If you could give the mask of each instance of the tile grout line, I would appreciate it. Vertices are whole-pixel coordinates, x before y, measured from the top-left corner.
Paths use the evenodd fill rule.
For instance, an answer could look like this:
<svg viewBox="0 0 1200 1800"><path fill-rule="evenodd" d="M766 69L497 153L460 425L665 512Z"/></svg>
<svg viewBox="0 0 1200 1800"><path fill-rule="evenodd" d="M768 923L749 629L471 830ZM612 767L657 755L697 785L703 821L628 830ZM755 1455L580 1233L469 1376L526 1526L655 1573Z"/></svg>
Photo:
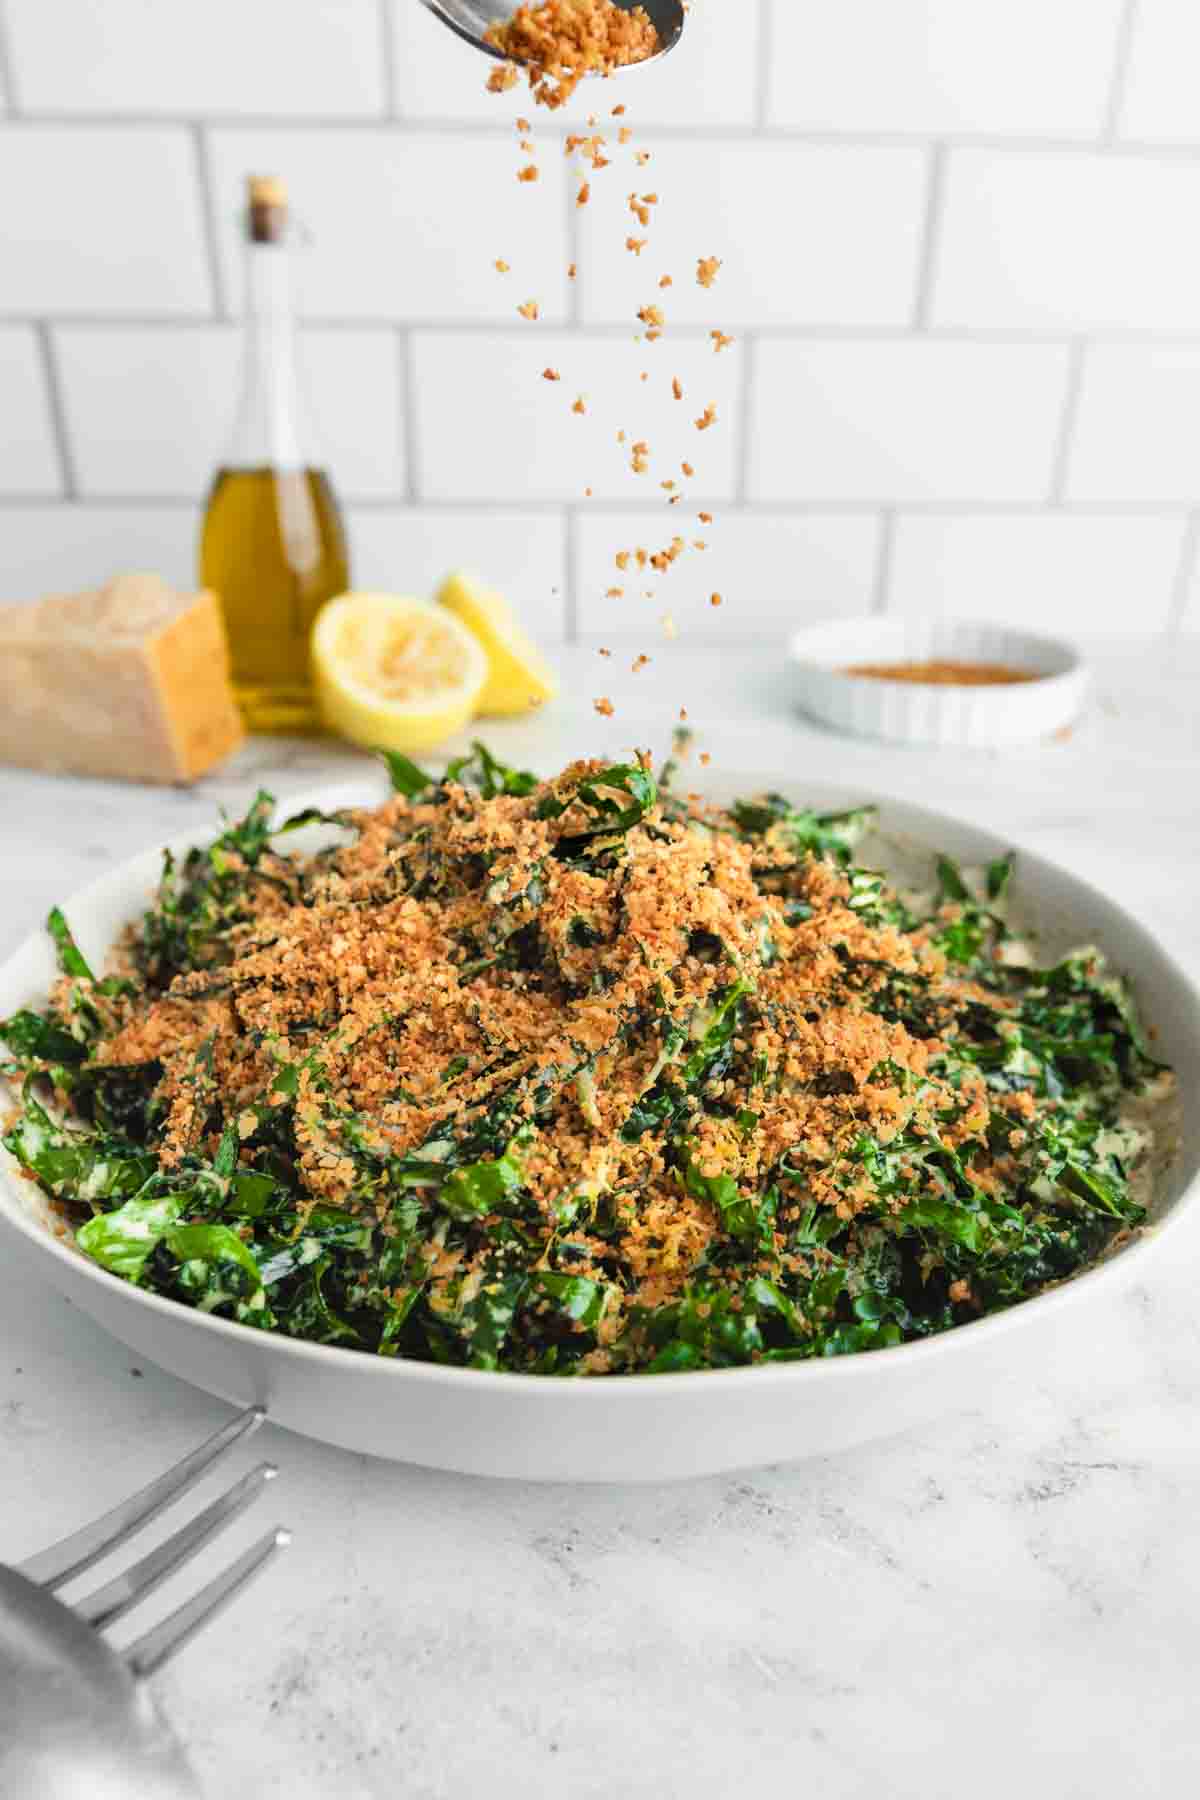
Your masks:
<svg viewBox="0 0 1200 1800"><path fill-rule="evenodd" d="M416 405L417 384L414 333L411 329L399 328L397 334L399 340L401 377L403 391L401 421L405 462L405 498L411 504L419 503L420 483L418 476L420 447Z"/></svg>
<svg viewBox="0 0 1200 1800"><path fill-rule="evenodd" d="M20 112L14 72L15 66L5 0L0 0L0 101L6 102L9 117L20 117Z"/></svg>
<svg viewBox="0 0 1200 1800"><path fill-rule="evenodd" d="M1083 386L1088 346L1086 340L1080 339L1071 345L1061 420L1055 445L1047 498L1048 507L1061 510L1065 502Z"/></svg>
<svg viewBox="0 0 1200 1800"><path fill-rule="evenodd" d="M890 511L931 520L1022 521L1051 518L1098 522L1111 519L1154 521L1178 525L1192 516L1192 502L1074 502L1053 510L1042 501L931 501L889 498L861 499L773 499L741 503L727 494L696 492L690 498L695 507L745 519L832 518L870 520ZM421 511L450 515L546 518L565 516L573 503L570 497L488 496L444 496L423 494L392 496L342 491L347 507L374 513ZM92 490L77 499L98 510L142 509L155 510L194 506L199 501L195 492L148 493ZM662 502L606 495L574 510L601 519L662 519ZM62 498L10 490L0 493L0 514L14 510L52 510Z"/></svg>
<svg viewBox="0 0 1200 1800"><path fill-rule="evenodd" d="M703 140L719 145L781 144L853 150L868 148L910 151L938 144L948 150L963 149L1015 155L1101 155L1115 150L1130 157L1200 162L1200 138L1155 140L1132 137L1109 143L1089 134L1040 136L1012 133L843 131L774 125L713 124L704 127ZM491 143L511 133L511 121L500 124L476 120L430 119L363 113L332 114L212 113L182 110L171 114L131 111L41 110L34 114L16 108L14 121L29 131L74 127L176 131L197 124L216 131L264 131L295 134L326 130L392 135L398 125L415 138L452 136ZM696 126L648 122L640 134L648 142L696 142ZM565 136L572 123L558 120L541 122L555 136Z"/></svg>
<svg viewBox="0 0 1200 1800"><path fill-rule="evenodd" d="M206 127L200 123L190 126L199 192L203 235L211 288L214 314L217 319L227 321L233 316L225 285L221 262L214 187L209 166Z"/></svg>
<svg viewBox="0 0 1200 1800"><path fill-rule="evenodd" d="M770 103L771 60L774 34L774 11L773 0L758 0L758 39L755 75L756 87L754 102L754 122L756 131L761 133L766 129Z"/></svg>
<svg viewBox="0 0 1200 1800"><path fill-rule="evenodd" d="M884 509L879 516L880 532L872 591L871 611L875 616L886 615L889 611L891 581L893 570L895 534L898 510L893 506Z"/></svg>
<svg viewBox="0 0 1200 1800"><path fill-rule="evenodd" d="M398 118L394 27L390 0L377 0L379 41L379 46L382 65L382 85L384 116L390 123Z"/></svg>
<svg viewBox="0 0 1200 1800"><path fill-rule="evenodd" d="M1100 141L1107 146L1118 144L1120 121L1124 103L1132 54L1133 37L1137 23L1139 0L1125 0L1118 23L1114 51L1113 68Z"/></svg>
<svg viewBox="0 0 1200 1800"><path fill-rule="evenodd" d="M449 337L493 337L530 340L530 326L506 315L479 319L407 318L393 314L333 315L307 312L303 319L304 330L333 334L401 329ZM913 327L891 323L874 326L822 324L783 326L726 319L735 336L785 344L860 343L904 346L913 342ZM34 325L44 318L61 327L102 331L167 330L188 331L212 325L212 313L87 313L51 308L42 313L16 311L0 313L4 325ZM1065 328L1060 331L960 326L935 327L920 334L923 342L993 347L1069 349L1082 339ZM1200 346L1200 331L1132 329L1088 332L1085 342L1097 347L1115 346L1156 351L1166 348L1195 349ZM544 334L570 338L590 336L608 341L629 339L629 322L614 319L583 321L576 325L569 319L542 318L539 325ZM710 328L703 324L673 323L670 334L678 341L695 344L707 342Z"/></svg>
<svg viewBox="0 0 1200 1800"><path fill-rule="evenodd" d="M1182 635L1189 599L1200 561L1200 512L1192 511L1187 518L1181 543L1179 563L1173 587L1166 627L1167 638L1175 638Z"/></svg>
<svg viewBox="0 0 1200 1800"><path fill-rule="evenodd" d="M940 252L945 205L946 171L948 153L944 143L935 142L931 147L927 194L922 227L922 237L910 331L924 333L929 331L937 260Z"/></svg>
<svg viewBox="0 0 1200 1800"><path fill-rule="evenodd" d="M63 488L62 498L75 503L80 497L79 480L71 445L61 378L50 326L43 320L35 328Z"/></svg>

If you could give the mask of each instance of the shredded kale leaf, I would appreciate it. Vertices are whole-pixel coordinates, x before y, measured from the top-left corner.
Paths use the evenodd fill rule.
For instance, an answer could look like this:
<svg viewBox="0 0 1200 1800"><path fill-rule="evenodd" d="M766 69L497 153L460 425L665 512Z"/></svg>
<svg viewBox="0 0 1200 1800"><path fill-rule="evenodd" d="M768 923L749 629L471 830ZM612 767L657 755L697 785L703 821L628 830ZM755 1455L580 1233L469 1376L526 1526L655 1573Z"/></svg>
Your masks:
<svg viewBox="0 0 1200 1800"><path fill-rule="evenodd" d="M1167 1080L1121 979L1091 947L1039 968L1011 924L1015 857L973 871L938 855L923 903L855 859L877 823L874 807L823 813L769 792L717 813L680 798L673 786L685 733L656 782L646 761L575 764L550 781L502 763L480 742L438 776L383 752L394 800L376 816L336 814L325 822L377 834L363 863L338 846L300 857L282 840L326 815L306 811L278 825L265 791L209 844L165 860L157 895L125 943L119 975L97 978L58 908L47 919L61 974L49 1001L0 1021L0 1069L21 1095L3 1146L73 1225L78 1248L112 1276L250 1327L362 1352L550 1376L668 1373L863 1353L923 1338L1024 1300L1085 1268L1144 1221L1135 1174L1146 1155L1145 1103ZM316 987L273 1027L250 1006L253 962L333 895L350 927L377 917L447 920L457 1003L483 1038L446 1039L423 1086L403 1060L430 1023L438 985L363 1022ZM684 854L705 904L656 930L636 882ZM157 1038L136 1055L113 1048L160 1006L212 1012L185 1054ZM563 1028L536 1057L488 1011L513 994L519 1007L561 1011ZM361 1091L334 1074L368 1041L391 1085ZM227 1081L232 1030L254 1080ZM861 1067L837 1035L880 1046ZM335 1187L313 1186L313 1167L336 1170ZM744 928L727 922L733 893Z"/></svg>

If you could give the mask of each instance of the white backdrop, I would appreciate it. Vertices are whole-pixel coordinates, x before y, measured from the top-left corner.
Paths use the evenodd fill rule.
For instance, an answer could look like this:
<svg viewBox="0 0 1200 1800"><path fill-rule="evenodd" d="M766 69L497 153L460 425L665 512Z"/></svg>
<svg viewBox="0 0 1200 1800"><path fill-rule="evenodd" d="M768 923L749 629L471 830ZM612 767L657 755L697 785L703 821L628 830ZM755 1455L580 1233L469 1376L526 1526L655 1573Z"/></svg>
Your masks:
<svg viewBox="0 0 1200 1800"><path fill-rule="evenodd" d="M587 92L585 106L535 123L541 181L519 185L513 121L528 101L482 93L485 64L406 0L0 0L0 599L96 581L118 566L153 565L181 583L191 579L196 511L235 404L239 275L235 219L246 171L283 174L313 241L302 259L309 386L329 464L349 507L356 581L425 590L451 563L471 563L505 586L544 636L645 640L648 601L606 598L613 550L715 512L707 558L682 559L659 590L694 643L765 639L794 621L874 608L940 608L1087 631L1200 630L1200 6L1193 0L694 0L684 45L666 65ZM622 101L652 163L600 172L583 210L559 140L586 112ZM623 251L634 181L662 194L643 257ZM688 501L667 516L656 483L685 455L697 466ZM669 331L655 346L633 344L637 306L662 299ZM633 478L614 434L651 442L654 476ZM694 284L700 254L725 259L711 293ZM718 404L719 426L698 438L691 402ZM671 376L684 383L689 421L670 399ZM715 357L710 325L738 339ZM527 298L540 301L536 326L515 314Z"/></svg>

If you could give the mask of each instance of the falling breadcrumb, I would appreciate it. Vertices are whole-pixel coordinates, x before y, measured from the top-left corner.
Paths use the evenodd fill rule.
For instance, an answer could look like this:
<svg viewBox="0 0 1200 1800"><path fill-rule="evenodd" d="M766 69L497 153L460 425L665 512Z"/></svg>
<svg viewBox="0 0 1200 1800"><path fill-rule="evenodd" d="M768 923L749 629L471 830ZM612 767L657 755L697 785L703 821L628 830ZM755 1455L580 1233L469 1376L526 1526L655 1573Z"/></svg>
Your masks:
<svg viewBox="0 0 1200 1800"><path fill-rule="evenodd" d="M671 614L665 614L661 622L663 634L669 641L675 639L678 635L678 628Z"/></svg>
<svg viewBox="0 0 1200 1800"><path fill-rule="evenodd" d="M502 259L496 259L494 265L497 272L504 273L510 272L510 266L508 262Z"/></svg>
<svg viewBox="0 0 1200 1800"><path fill-rule="evenodd" d="M577 205L581 207L589 203L590 197L590 183L585 181L581 186L578 192L577 199Z"/></svg>
<svg viewBox="0 0 1200 1800"><path fill-rule="evenodd" d="M582 415L586 413L586 404L583 396L578 396L574 402L572 408L573 413Z"/></svg>
<svg viewBox="0 0 1200 1800"><path fill-rule="evenodd" d="M612 717L614 712L613 700L605 696L593 700L594 710L600 715L606 717Z"/></svg>
<svg viewBox="0 0 1200 1800"><path fill-rule="evenodd" d="M543 379L553 382L558 382L561 378L560 372L550 367L543 369Z"/></svg>
<svg viewBox="0 0 1200 1800"><path fill-rule="evenodd" d="M674 398L678 401L683 399L684 390L681 383L677 377L672 379L672 391Z"/></svg>
<svg viewBox="0 0 1200 1800"><path fill-rule="evenodd" d="M665 316L660 308L656 305L647 304L639 309L637 316L645 325L661 327L665 322Z"/></svg>
<svg viewBox="0 0 1200 1800"><path fill-rule="evenodd" d="M713 523L713 515L702 511L697 515L701 523L708 524Z"/></svg>
<svg viewBox="0 0 1200 1800"><path fill-rule="evenodd" d="M695 472L694 467L688 462L684 460L681 464L681 469L684 475L689 478L693 477Z"/></svg>
<svg viewBox="0 0 1200 1800"><path fill-rule="evenodd" d="M535 182L539 180L539 171L536 165L530 164L519 170L517 174L518 181L525 183Z"/></svg>
<svg viewBox="0 0 1200 1800"><path fill-rule="evenodd" d="M714 283L716 276L722 265L721 258L713 257L699 259L697 269L697 278L698 284L705 288L710 288Z"/></svg>
<svg viewBox="0 0 1200 1800"><path fill-rule="evenodd" d="M639 238L632 236L628 236L625 241L625 246L627 250L636 255L640 256L642 249L645 247L649 240L645 238Z"/></svg>
<svg viewBox="0 0 1200 1800"><path fill-rule="evenodd" d="M695 421L696 427L700 432L708 429L717 421L717 410L715 404L709 403L705 408L702 416Z"/></svg>
<svg viewBox="0 0 1200 1800"><path fill-rule="evenodd" d="M710 605L714 607L718 607L722 605L723 601L722 594L714 592L710 597Z"/></svg>
<svg viewBox="0 0 1200 1800"><path fill-rule="evenodd" d="M637 656L631 666L631 672L635 674L639 673L642 669L650 664L651 660L649 655L642 653Z"/></svg>
<svg viewBox="0 0 1200 1800"><path fill-rule="evenodd" d="M539 305L534 299L519 305L517 310L520 315L528 320L537 320L539 316Z"/></svg>
<svg viewBox="0 0 1200 1800"><path fill-rule="evenodd" d="M612 586L605 590L605 598L619 598L624 596L624 588L620 586Z"/></svg>
<svg viewBox="0 0 1200 1800"><path fill-rule="evenodd" d="M488 76L486 84L488 91L495 93L499 93L509 90L518 83L519 73L515 65L507 62Z"/></svg>

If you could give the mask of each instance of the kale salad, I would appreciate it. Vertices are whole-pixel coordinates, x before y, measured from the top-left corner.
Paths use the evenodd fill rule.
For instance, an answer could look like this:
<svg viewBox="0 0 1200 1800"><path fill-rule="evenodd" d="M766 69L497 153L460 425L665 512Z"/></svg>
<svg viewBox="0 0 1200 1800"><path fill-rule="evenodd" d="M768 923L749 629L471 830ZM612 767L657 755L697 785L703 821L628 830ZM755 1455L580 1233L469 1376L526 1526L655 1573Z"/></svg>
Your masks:
<svg viewBox="0 0 1200 1800"><path fill-rule="evenodd" d="M209 845L165 861L156 899L96 976L58 910L49 919L62 972L46 1006L0 1021L0 1067L17 1097L2 1142L46 1194L81 1252L118 1278L247 1327L379 1355L549 1376L659 1373L836 1356L918 1340L1019 1302L1080 1271L1144 1221L1148 1103L1172 1078L1151 1054L1123 984L1092 948L1039 968L1007 919L1012 856L973 872L938 857L930 895L917 899L855 859L874 812L816 813L769 793L720 809L680 789L678 765L577 761L548 781L504 766L481 745L437 779L390 755L393 795L381 806L274 822L268 793ZM315 823L329 827L318 850L300 850L289 835Z"/></svg>

